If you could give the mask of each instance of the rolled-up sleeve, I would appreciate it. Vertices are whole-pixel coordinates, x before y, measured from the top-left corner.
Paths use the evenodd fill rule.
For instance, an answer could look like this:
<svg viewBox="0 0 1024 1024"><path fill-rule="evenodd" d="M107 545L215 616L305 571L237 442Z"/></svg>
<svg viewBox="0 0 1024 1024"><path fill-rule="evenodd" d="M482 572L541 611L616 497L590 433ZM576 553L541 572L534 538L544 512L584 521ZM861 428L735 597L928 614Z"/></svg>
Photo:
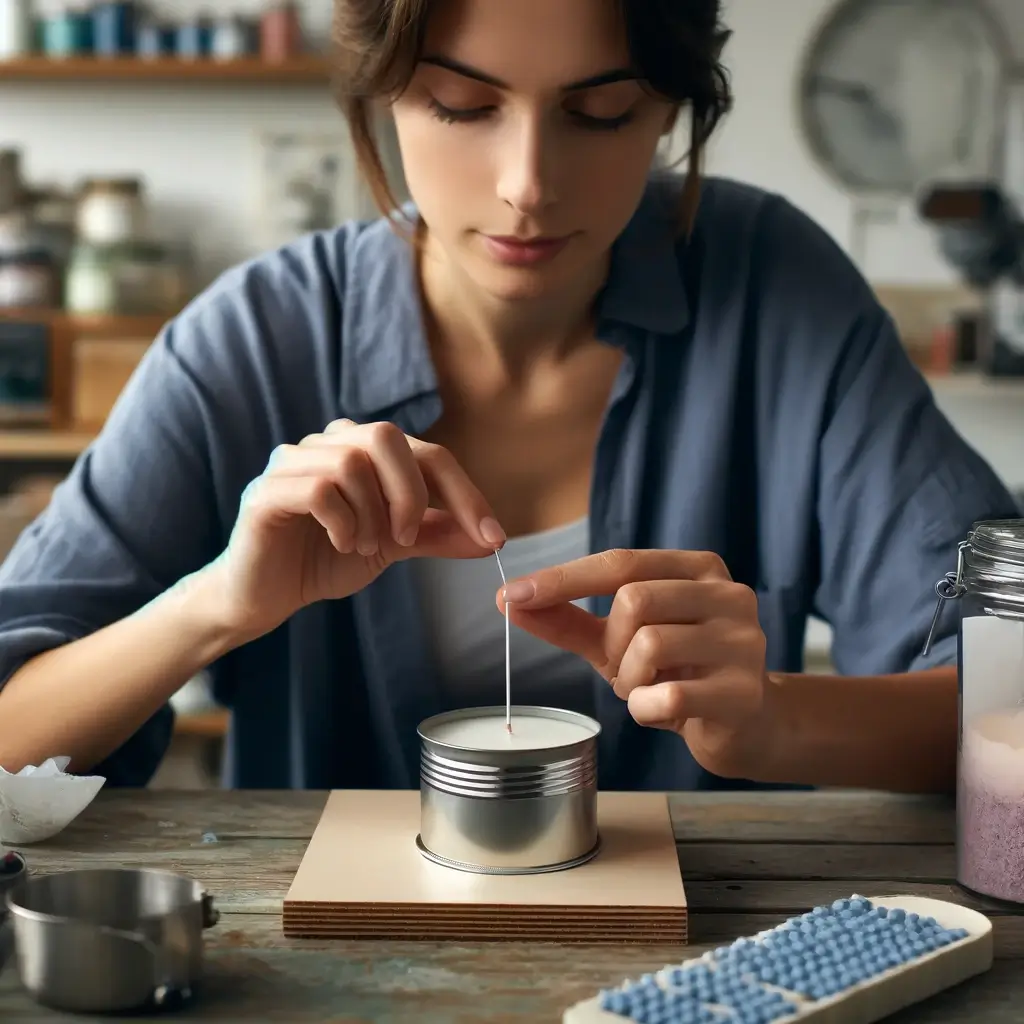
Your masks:
<svg viewBox="0 0 1024 1024"><path fill-rule="evenodd" d="M207 382L196 365L197 339L190 336L183 355L181 339L197 329L188 319L167 325L152 344L114 408L102 432L55 491L47 509L23 531L0 569L0 687L30 657L91 633L134 612L179 580L217 556L220 540L210 472ZM145 785L168 747L174 716L168 705L95 771L114 785Z"/></svg>
<svg viewBox="0 0 1024 1024"><path fill-rule="evenodd" d="M934 583L956 567L957 547L977 520L1018 517L1019 509L1002 482L936 406L928 384L909 359L888 314L866 295L862 314L854 319L832 379L832 398L820 443L818 518L820 534L821 580L816 597L816 612L834 627L833 663L844 674L895 672L956 663L957 615L953 607L945 607L927 658L921 654L936 604Z"/></svg>

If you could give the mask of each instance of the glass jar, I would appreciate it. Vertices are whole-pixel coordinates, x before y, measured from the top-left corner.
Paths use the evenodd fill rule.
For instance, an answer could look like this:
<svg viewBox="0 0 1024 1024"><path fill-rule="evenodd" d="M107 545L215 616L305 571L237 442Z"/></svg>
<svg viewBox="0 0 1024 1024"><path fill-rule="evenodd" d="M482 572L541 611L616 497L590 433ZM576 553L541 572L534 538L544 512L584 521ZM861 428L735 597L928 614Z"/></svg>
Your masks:
<svg viewBox="0 0 1024 1024"><path fill-rule="evenodd" d="M73 249L66 274L65 285L65 308L69 313L86 314L109 314L117 311L117 267L112 251L109 247L97 246L86 243L78 243Z"/></svg>
<svg viewBox="0 0 1024 1024"><path fill-rule="evenodd" d="M0 308L46 309L54 307L57 291L57 278L51 254L42 249L27 249L0 255Z"/></svg>
<svg viewBox="0 0 1024 1024"><path fill-rule="evenodd" d="M978 522L961 545L957 571L936 586L940 597L960 599L958 671L960 709L957 796L957 881L976 893L1015 904L1024 904L1024 519Z"/></svg>
<svg viewBox="0 0 1024 1024"><path fill-rule="evenodd" d="M139 237L144 226L143 184L137 179L92 179L85 182L82 187L77 210L77 230L82 241L98 245L111 245L128 243Z"/></svg>

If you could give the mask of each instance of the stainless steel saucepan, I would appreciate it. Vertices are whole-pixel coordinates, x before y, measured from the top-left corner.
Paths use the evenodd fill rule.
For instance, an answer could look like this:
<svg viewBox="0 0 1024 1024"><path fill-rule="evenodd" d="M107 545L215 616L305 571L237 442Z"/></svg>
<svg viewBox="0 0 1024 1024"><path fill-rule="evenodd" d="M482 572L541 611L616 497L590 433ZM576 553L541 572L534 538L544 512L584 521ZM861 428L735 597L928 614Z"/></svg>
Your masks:
<svg viewBox="0 0 1024 1024"><path fill-rule="evenodd" d="M10 919L3 928L11 933L14 960L23 986L41 1004L71 1012L111 1012L172 1007L191 999L202 975L204 930L216 924L220 916L208 894L192 879L162 871L143 869L85 869L31 877L27 873L7 890L5 902Z"/></svg>

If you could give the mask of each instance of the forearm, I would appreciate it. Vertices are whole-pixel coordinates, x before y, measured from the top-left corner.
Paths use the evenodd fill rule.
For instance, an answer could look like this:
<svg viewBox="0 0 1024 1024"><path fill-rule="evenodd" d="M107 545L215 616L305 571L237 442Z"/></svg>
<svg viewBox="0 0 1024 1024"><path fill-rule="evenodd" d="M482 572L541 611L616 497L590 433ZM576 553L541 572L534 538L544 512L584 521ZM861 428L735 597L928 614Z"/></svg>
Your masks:
<svg viewBox="0 0 1024 1024"><path fill-rule="evenodd" d="M70 755L70 771L85 772L117 749L155 713L191 677L236 645L231 633L217 618L217 595L203 572L184 580L134 614L81 639L40 654L21 667L0 690L0 765L15 773L27 764L38 764L50 756Z"/></svg>
<svg viewBox="0 0 1024 1024"><path fill-rule="evenodd" d="M911 673L872 677L855 677L772 674L769 704L774 724L773 747L766 766L766 781L911 792L952 792L955 786L958 716L958 686L955 666Z"/></svg>

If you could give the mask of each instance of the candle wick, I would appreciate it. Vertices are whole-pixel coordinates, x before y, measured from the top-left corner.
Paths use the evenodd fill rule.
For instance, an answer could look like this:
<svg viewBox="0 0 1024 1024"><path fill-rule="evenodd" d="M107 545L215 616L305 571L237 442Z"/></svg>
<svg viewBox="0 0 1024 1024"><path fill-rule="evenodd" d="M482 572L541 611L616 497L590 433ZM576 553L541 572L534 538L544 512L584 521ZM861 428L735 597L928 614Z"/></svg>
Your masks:
<svg viewBox="0 0 1024 1024"><path fill-rule="evenodd" d="M510 662L510 629L507 599L505 605L505 667L506 701L506 729L508 733L512 734L511 711L511 685ZM507 586L507 581L497 550L495 556L504 588Z"/></svg>

